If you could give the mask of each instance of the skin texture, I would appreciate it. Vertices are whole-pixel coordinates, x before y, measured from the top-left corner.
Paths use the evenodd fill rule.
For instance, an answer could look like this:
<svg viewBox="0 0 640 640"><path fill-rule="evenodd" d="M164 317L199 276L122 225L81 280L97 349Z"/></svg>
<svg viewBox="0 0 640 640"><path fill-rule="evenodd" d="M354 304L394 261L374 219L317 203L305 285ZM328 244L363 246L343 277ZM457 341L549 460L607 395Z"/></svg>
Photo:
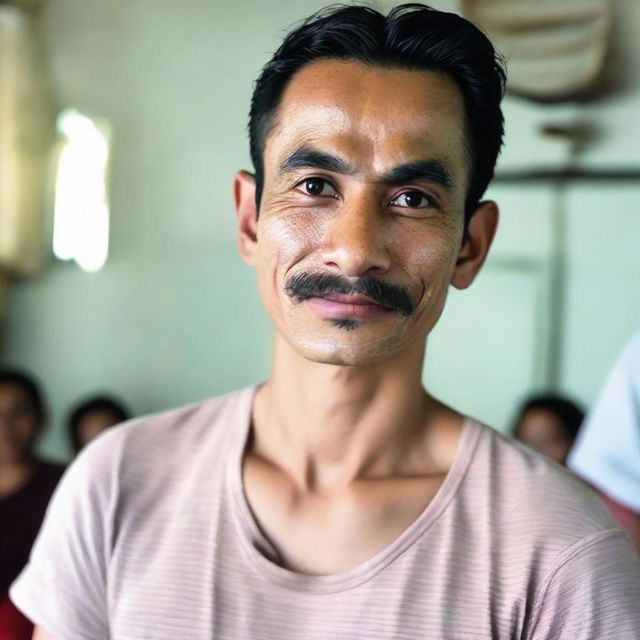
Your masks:
<svg viewBox="0 0 640 640"><path fill-rule="evenodd" d="M461 133L462 101L453 83L444 75L430 73L430 88L413 72L373 70L354 63L325 62L309 66L294 78L286 93L265 151L265 186L260 216L256 260L261 296L280 333L301 353L314 360L334 364L370 364L387 358L391 354L422 341L441 313L462 236L461 212L467 185L467 165ZM409 322L393 313L380 321L363 324L359 331L338 332L306 305L296 305L279 294L286 277L303 271L340 273L350 278L371 274L406 287L418 309ZM387 204L407 187L378 184L379 178L394 167L425 158L436 158L447 167L457 188L448 193L436 184L415 184L440 203L438 208L416 210ZM302 145L345 159L357 170L350 177L303 167L294 171L280 171L281 162ZM330 179L324 190L337 196L309 197L297 184L308 176ZM296 104L296 95L305 95L306 106ZM389 108L388 94L394 95L396 106ZM345 68L352 71L348 79L344 77ZM407 85L413 88L413 95L407 95Z"/></svg>
<svg viewBox="0 0 640 640"><path fill-rule="evenodd" d="M532 409L524 414L517 427L517 439L544 455L560 464L564 465L574 441L565 436L558 417L551 412L543 409Z"/></svg>
<svg viewBox="0 0 640 640"><path fill-rule="evenodd" d="M264 191L258 217L252 175L240 171L234 183L240 251L246 263L256 266L260 294L277 331L272 376L257 392L253 410L252 438L244 455L244 488L256 519L279 553L280 565L298 572L326 574L348 570L369 559L397 538L424 510L442 482L454 458L462 427L462 417L426 394L420 382L426 339L441 313L450 284L463 289L471 284L484 260L497 225L497 207L491 202L481 204L471 221L467 241L463 244L463 208L469 176L463 104L457 85L445 74L368 67L359 63L329 60L308 64L294 76L287 87L266 142ZM350 284L368 276L405 289L415 310L409 315L387 310L360 296L336 296L333 292L301 302L286 294L289 278L302 273L335 275ZM427 161L443 170L450 184L423 174L391 183L388 177L402 167ZM303 150L332 159L332 163L292 162Z"/></svg>
<svg viewBox="0 0 640 640"><path fill-rule="evenodd" d="M35 440L41 430L41 422L39 416L34 412L28 395L20 386L13 384L1 384L0 389L0 495L9 495L15 492L29 480L35 468L31 453Z"/></svg>

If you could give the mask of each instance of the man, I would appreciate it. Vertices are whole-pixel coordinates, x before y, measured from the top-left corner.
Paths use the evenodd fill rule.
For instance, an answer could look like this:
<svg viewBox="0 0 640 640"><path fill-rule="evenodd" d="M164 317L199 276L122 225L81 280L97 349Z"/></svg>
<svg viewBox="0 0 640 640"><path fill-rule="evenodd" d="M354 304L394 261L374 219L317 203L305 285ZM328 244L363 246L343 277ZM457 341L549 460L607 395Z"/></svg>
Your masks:
<svg viewBox="0 0 640 640"><path fill-rule="evenodd" d="M42 629L38 638L340 639L433 638L633 638L640 632L640 571L632 547L592 494L560 469L438 402L424 391L420 382L426 338L442 311L448 286L469 287L484 261L497 224L496 204L480 200L493 171L502 135L501 98L504 76L489 42L479 30L457 16L407 4L385 16L364 7L341 8L313 17L290 35L263 70L252 97L250 133L255 175L239 172L234 187L241 255L256 268L261 296L277 330L272 374L266 384L108 431L78 457L59 490L28 568L13 588L12 597Z"/></svg>
<svg viewBox="0 0 640 640"><path fill-rule="evenodd" d="M42 395L37 384L28 374L12 369L0 369L0 640L26 640L31 637L33 626L12 604L8 597L9 586L27 563L31 548L42 522L49 499L63 472L63 467L40 460L34 452L35 442L42 429L46 419L46 410Z"/></svg>

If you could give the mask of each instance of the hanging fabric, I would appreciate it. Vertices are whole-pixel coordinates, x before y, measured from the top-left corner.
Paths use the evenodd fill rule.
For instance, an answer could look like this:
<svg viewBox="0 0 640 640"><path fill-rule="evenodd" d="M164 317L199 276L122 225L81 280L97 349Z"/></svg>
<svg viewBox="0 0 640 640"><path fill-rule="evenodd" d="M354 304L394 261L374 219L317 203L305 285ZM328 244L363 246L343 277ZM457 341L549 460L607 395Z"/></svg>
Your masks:
<svg viewBox="0 0 640 640"><path fill-rule="evenodd" d="M535 99L551 101L577 97L587 92L595 85L602 70L607 51L612 19L612 8L609 0L462 0L463 15L486 31L507 62L509 90Z"/></svg>
<svg viewBox="0 0 640 640"><path fill-rule="evenodd" d="M0 278L7 280L34 275L42 265L45 254L44 226L47 173L53 135L53 112L49 103L46 78L32 21L32 14L20 6L0 5Z"/></svg>

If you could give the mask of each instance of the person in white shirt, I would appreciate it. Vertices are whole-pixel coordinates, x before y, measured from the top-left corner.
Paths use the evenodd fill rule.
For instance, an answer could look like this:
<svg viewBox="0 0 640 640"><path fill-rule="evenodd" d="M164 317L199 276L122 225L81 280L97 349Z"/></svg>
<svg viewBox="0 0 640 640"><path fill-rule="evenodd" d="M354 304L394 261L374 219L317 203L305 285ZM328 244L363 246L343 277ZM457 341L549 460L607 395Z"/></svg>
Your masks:
<svg viewBox="0 0 640 640"><path fill-rule="evenodd" d="M640 550L640 330L632 337L618 357L608 376L595 405L588 415L568 460L568 467L597 489L616 520L628 531Z"/></svg>

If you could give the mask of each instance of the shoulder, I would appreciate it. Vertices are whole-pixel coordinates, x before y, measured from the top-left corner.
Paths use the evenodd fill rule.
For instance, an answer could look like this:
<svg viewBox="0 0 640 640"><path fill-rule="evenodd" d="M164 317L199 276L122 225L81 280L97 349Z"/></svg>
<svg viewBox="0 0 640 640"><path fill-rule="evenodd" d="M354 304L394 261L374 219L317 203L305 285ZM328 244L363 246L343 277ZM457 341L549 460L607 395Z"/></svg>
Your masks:
<svg viewBox="0 0 640 640"><path fill-rule="evenodd" d="M150 481L165 481L190 468L199 460L204 460L213 466L221 458L225 449L224 444L243 431L243 423L249 420L253 388L248 388L186 406L130 420L103 433L82 450L67 472L64 484L81 484L87 487L89 494L94 487L96 494L106 500L111 495L137 487L141 489Z"/></svg>
<svg viewBox="0 0 640 640"><path fill-rule="evenodd" d="M572 637L578 640L594 638L606 639L637 638L640 627L640 609L637 604L640 597L640 559L622 530L610 530L594 534L576 543L564 551L548 573L538 592L529 621L527 639Z"/></svg>
<svg viewBox="0 0 640 640"><path fill-rule="evenodd" d="M596 405L599 405L608 401L609 408L615 410L615 402L624 401L637 396L640 392L640 332L636 332L631 338L617 356L607 376Z"/></svg>
<svg viewBox="0 0 640 640"><path fill-rule="evenodd" d="M507 437L483 425L478 425L479 434L470 471L474 474L475 482L485 485L485 489L493 495L496 517L530 543L554 547L558 553L579 541L601 532L617 528L602 502L587 484L566 469Z"/></svg>
<svg viewBox="0 0 640 640"><path fill-rule="evenodd" d="M551 638L630 638L635 636L616 632L638 627L637 599L640 595L640 561L630 540L612 519L603 503L584 482L564 468L485 426L476 424L476 438L462 491L464 512L473 511L476 520L470 525L478 529L473 542L481 541L480 552L491 557L492 568L502 583L526 585L519 598L523 619L528 619L526 639ZM609 631L601 633L608 625Z"/></svg>
<svg viewBox="0 0 640 640"><path fill-rule="evenodd" d="M636 331L626 344L622 352L621 359L628 362L632 362L637 367L639 366L640 358L640 331Z"/></svg>
<svg viewBox="0 0 640 640"><path fill-rule="evenodd" d="M596 402L581 428L567 463L574 471L608 496L631 510L640 511L640 483L637 471L640 465L640 332L633 337L619 357L609 374Z"/></svg>
<svg viewBox="0 0 640 640"><path fill-rule="evenodd" d="M95 462L104 456L131 456L142 455L149 457L160 451L166 456L170 456L175 451L181 452L193 446L201 446L205 442L224 437L235 428L241 426L242 421L249 416L253 388L248 388L174 409L133 419L104 432L82 451L79 458L88 458Z"/></svg>

